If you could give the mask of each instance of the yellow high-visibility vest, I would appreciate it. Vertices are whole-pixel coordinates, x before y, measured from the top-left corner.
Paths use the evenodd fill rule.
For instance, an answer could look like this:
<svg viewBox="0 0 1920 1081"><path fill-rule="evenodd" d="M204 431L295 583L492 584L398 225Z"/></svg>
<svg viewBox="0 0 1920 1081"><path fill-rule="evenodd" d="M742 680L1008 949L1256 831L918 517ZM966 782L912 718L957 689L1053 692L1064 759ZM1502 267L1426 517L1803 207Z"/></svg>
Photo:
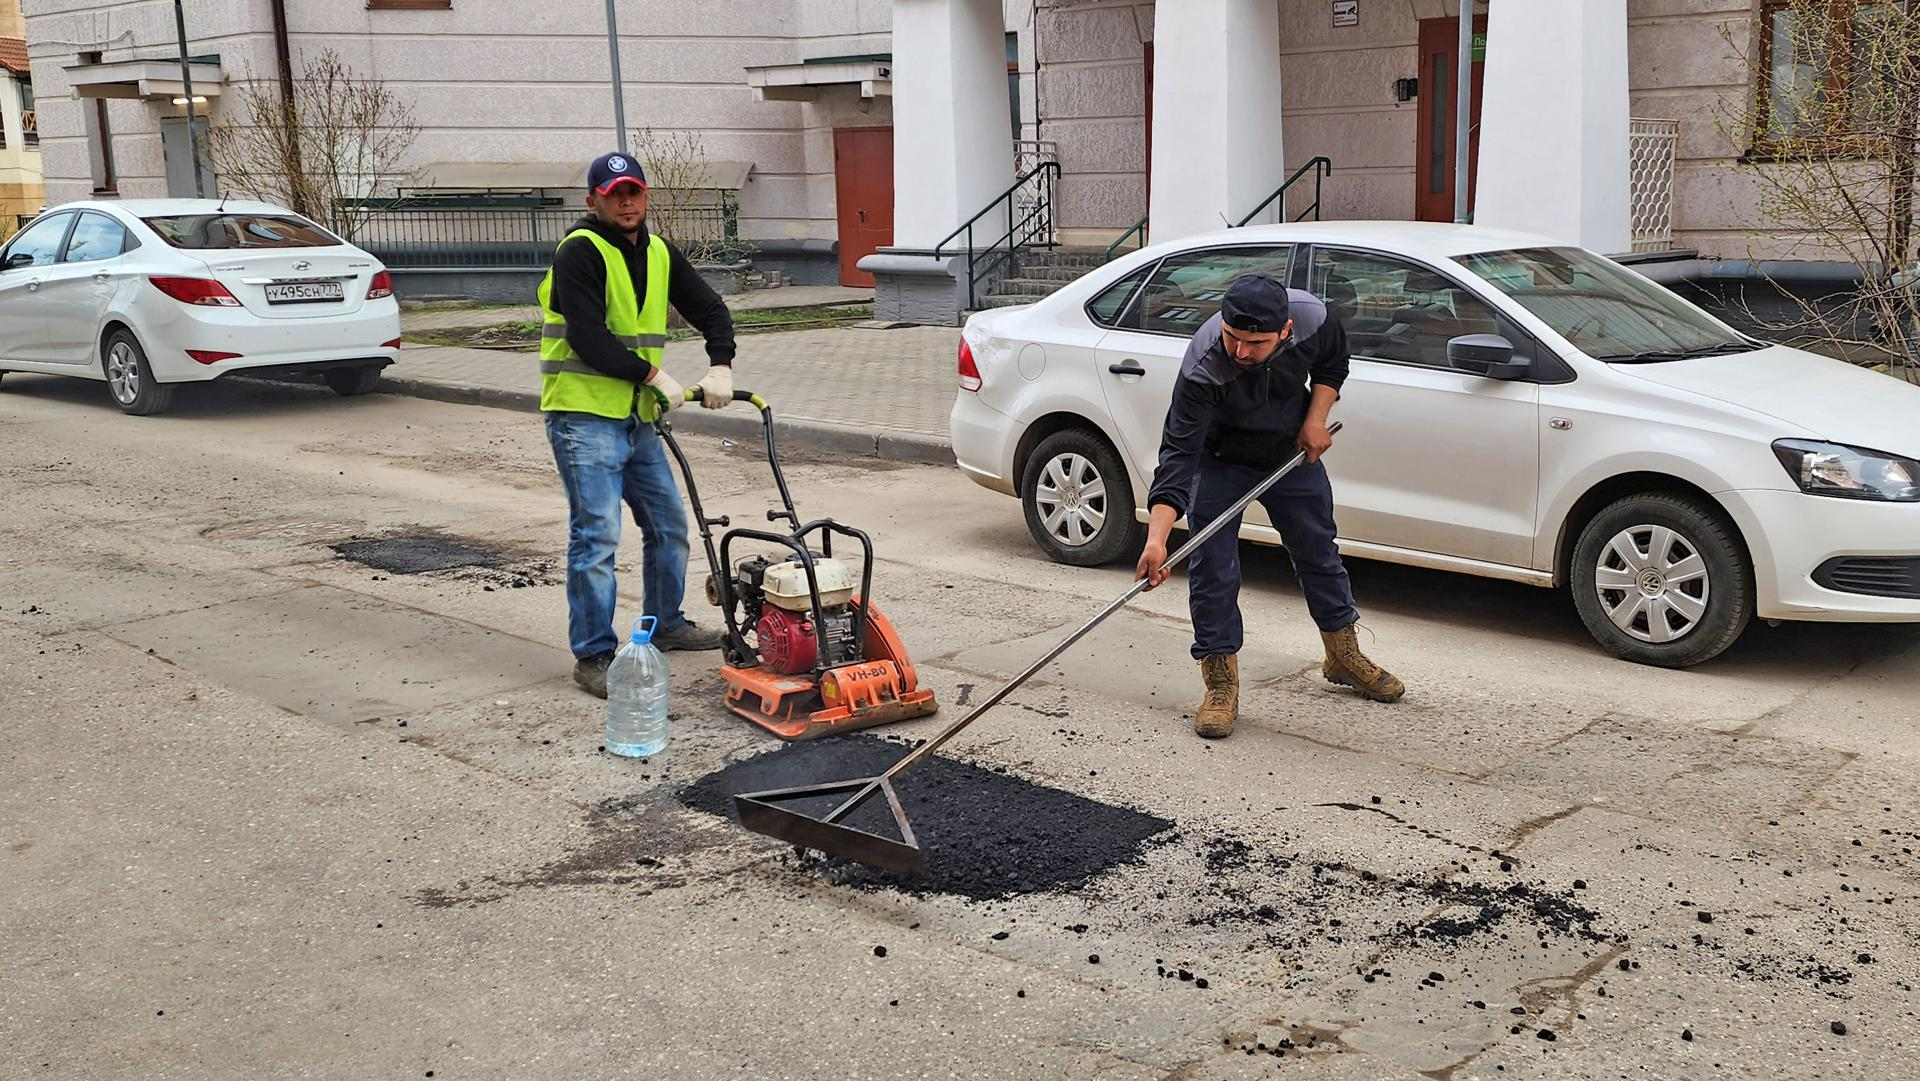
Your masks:
<svg viewBox="0 0 1920 1081"><path fill-rule="evenodd" d="M566 339L566 320L552 305L553 272L550 268L536 294L544 317L540 353L542 383L540 405L541 410L580 412L624 420L638 411L641 421L651 423L659 417L662 400L658 392L627 380L603 374L582 361ZM662 363L667 334L667 301L670 260L665 242L659 236L649 235L647 254L647 294L638 298L624 256L607 240L591 230L578 229L563 239L562 245L578 237L588 237L606 262L606 327L624 345L656 367Z"/></svg>

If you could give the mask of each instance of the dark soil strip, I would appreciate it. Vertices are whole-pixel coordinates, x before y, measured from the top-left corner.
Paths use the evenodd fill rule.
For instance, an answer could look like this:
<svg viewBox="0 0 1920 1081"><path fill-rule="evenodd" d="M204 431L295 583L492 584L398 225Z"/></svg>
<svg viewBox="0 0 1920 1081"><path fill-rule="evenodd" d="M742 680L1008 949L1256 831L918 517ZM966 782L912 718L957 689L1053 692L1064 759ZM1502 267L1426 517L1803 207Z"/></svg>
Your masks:
<svg viewBox="0 0 1920 1081"><path fill-rule="evenodd" d="M936 756L915 768L897 788L925 857L925 874L909 878L842 862L803 858L808 865L818 865L832 880L864 888L890 887L913 893L950 893L984 901L1043 891L1069 891L1112 868L1137 860L1149 841L1172 828L1170 820L1027 781L1007 774ZM906 745L864 735L850 735L780 748L736 763L696 781L680 794L684 804L708 813L732 818L732 797L740 793L872 776L883 772L911 749ZM883 801L875 799L853 815L851 825L897 838ZM833 807L832 798L817 806L794 808L820 815Z"/></svg>

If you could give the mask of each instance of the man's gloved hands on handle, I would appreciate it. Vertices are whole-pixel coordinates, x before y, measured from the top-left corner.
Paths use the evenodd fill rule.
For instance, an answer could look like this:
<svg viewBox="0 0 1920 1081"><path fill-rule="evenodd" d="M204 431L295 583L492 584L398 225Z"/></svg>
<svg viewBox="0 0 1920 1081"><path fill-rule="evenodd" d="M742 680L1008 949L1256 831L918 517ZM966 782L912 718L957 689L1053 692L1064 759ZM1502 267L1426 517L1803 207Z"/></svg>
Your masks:
<svg viewBox="0 0 1920 1081"><path fill-rule="evenodd" d="M730 366L717 364L710 366L705 376L696 385L702 390L702 405L708 409L721 409L730 404L733 399L734 390Z"/></svg>

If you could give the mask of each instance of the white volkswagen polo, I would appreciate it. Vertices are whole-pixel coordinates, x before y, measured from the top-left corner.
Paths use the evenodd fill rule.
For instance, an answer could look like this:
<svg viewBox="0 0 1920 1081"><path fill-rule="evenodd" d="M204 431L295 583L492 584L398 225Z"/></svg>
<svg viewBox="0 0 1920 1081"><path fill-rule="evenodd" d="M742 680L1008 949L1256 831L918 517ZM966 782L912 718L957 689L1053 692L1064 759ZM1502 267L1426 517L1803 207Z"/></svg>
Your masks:
<svg viewBox="0 0 1920 1081"><path fill-rule="evenodd" d="M1032 306L977 313L963 329L951 430L958 464L978 483L1021 499L1032 536L1053 560L1092 565L1135 554L1171 389L1186 345L1237 275L1260 270L1324 298L1345 325L1354 360L1335 417L1347 423L1328 456L1344 552L1358 556L1568 589L1586 626L1609 653L1648 664L1685 667L1716 657L1753 619L1917 622L1920 610L1920 387L1822 356L1750 339L1670 291L1603 257L1538 237L1469 226L1399 222L1326 222L1244 228L1152 247L1101 267ZM1280 540L1255 506L1242 536L1270 544Z"/></svg>
<svg viewBox="0 0 1920 1081"><path fill-rule="evenodd" d="M259 202L169 199L82 202L63 205L31 222L0 249L0 370L80 376L107 382L114 401L127 413L145 415L166 410L179 386L239 374L319 373L342 396L369 393L400 347L399 311L389 274L374 257L287 209Z"/></svg>

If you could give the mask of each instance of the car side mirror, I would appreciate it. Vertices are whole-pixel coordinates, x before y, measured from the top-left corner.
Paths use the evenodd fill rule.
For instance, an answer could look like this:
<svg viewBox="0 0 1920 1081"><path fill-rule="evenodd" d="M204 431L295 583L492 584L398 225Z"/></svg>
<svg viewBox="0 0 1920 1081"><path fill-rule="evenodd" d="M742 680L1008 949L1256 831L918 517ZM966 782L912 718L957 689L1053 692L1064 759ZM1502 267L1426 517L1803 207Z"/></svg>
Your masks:
<svg viewBox="0 0 1920 1081"><path fill-rule="evenodd" d="M1506 337L1495 334L1471 334L1454 337L1447 342L1447 356L1450 366L1457 370L1491 379L1514 380L1523 378L1529 373L1531 366L1527 360L1514 361L1514 346Z"/></svg>
<svg viewBox="0 0 1920 1081"><path fill-rule="evenodd" d="M35 259L30 253L20 252L8 256L0 269L9 270L16 269L21 267L33 265Z"/></svg>

